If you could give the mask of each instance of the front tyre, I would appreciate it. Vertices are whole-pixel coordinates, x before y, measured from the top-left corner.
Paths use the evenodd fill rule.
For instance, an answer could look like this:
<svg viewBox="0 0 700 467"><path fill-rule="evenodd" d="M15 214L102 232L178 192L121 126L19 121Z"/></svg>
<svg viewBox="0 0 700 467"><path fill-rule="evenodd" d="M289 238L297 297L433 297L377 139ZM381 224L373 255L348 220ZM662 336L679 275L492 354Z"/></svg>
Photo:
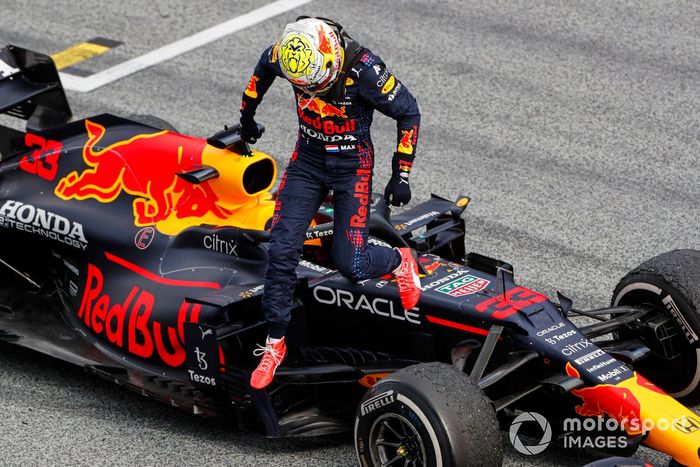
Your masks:
<svg viewBox="0 0 700 467"><path fill-rule="evenodd" d="M700 250L674 250L649 259L623 277L615 289L612 300L612 306L650 305L658 311L645 317L642 323L634 323L631 328L619 332L619 338L639 337L652 349L652 355L635 365L635 369L671 395L687 404L700 400L700 352L699 348L700 321Z"/></svg>
<svg viewBox="0 0 700 467"><path fill-rule="evenodd" d="M424 363L405 368L383 379L370 389L361 400L357 411L354 431L356 452L360 466L402 466L450 467L478 465L489 466L501 466L502 460L499 428L491 403L476 385L472 384L466 375L451 365L439 363Z"/></svg>

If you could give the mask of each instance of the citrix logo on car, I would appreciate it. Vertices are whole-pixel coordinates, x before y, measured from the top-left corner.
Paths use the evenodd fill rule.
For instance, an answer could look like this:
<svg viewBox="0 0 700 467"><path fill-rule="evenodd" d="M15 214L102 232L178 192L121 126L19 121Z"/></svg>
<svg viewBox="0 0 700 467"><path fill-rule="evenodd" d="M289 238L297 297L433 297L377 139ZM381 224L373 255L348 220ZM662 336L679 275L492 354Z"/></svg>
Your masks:
<svg viewBox="0 0 700 467"><path fill-rule="evenodd" d="M575 343L568 344L561 349L561 353L565 356L571 356L576 354L582 350L594 345L592 342L585 338L581 338L578 342L573 342Z"/></svg>
<svg viewBox="0 0 700 467"><path fill-rule="evenodd" d="M400 312L394 308L394 302L391 300L377 297L370 300L363 293L355 296L352 292L340 289L335 289L324 286L318 286L313 289L314 300L322 304L333 305L337 307L344 307L354 311L363 309L379 316L388 317L401 321L405 321L417 325L421 324L418 308L414 308Z"/></svg>
<svg viewBox="0 0 700 467"><path fill-rule="evenodd" d="M82 250L86 249L88 243L85 237L82 224L71 221L63 217L32 205L12 200L7 200L0 209L0 226L11 228L30 233L37 234Z"/></svg>
<svg viewBox="0 0 700 467"><path fill-rule="evenodd" d="M233 240L227 240L220 238L217 234L205 235L203 239L203 244L205 248L221 253L227 254L233 256L237 256L236 249L237 243Z"/></svg>

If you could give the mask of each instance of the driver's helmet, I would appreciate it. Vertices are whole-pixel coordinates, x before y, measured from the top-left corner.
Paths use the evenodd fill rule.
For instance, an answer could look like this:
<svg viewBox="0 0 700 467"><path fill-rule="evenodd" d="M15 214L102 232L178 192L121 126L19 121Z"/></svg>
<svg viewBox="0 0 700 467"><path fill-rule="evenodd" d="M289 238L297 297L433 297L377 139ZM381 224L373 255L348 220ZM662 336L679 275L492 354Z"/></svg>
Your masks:
<svg viewBox="0 0 700 467"><path fill-rule="evenodd" d="M281 70L286 79L299 88L308 93L314 94L327 91L337 78L343 64L344 52L339 32L326 22L316 18L306 18L287 25L280 41L278 53Z"/></svg>

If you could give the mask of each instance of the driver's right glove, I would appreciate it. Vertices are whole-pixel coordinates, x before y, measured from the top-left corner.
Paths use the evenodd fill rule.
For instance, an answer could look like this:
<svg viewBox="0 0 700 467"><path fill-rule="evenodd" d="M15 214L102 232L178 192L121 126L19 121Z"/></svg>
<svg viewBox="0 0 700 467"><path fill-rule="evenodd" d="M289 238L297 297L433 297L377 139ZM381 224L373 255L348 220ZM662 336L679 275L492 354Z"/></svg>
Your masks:
<svg viewBox="0 0 700 467"><path fill-rule="evenodd" d="M262 136L262 132L259 130L258 126L253 117L246 117L242 116L240 120L241 128L240 133L242 140L247 143L252 144L256 143L258 139Z"/></svg>

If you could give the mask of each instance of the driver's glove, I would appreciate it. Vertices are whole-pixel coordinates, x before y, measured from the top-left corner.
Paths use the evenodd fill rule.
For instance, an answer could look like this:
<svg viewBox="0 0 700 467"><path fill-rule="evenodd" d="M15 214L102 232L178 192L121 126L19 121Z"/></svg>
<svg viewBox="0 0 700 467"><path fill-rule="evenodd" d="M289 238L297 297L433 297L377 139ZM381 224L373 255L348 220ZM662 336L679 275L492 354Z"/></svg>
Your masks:
<svg viewBox="0 0 700 467"><path fill-rule="evenodd" d="M252 144L256 143L258 139L262 136L262 132L258 128L257 124L253 117L241 116L240 122L241 126L240 134L243 141L247 143Z"/></svg>
<svg viewBox="0 0 700 467"><path fill-rule="evenodd" d="M396 206L402 206L409 203L411 197L411 192L409 182L409 176L415 155L412 155L395 152L392 161L392 175L385 189L384 197L387 203Z"/></svg>

